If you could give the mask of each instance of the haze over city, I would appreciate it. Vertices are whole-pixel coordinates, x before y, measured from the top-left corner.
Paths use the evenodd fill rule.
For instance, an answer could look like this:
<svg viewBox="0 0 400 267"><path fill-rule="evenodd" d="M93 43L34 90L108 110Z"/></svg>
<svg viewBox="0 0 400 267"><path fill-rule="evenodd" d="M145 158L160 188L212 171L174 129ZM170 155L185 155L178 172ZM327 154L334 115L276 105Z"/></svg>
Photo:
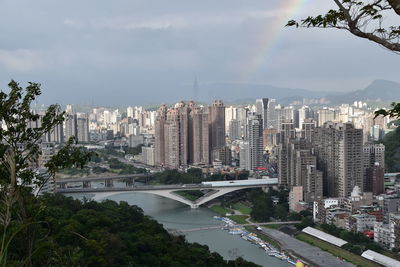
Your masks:
<svg viewBox="0 0 400 267"><path fill-rule="evenodd" d="M180 99L194 99L193 84L196 77L199 85L199 100L212 99L214 90L228 87L240 91L252 90L253 86L268 85L291 88L302 88L317 91L348 91L364 88L374 80L380 78L399 82L398 72L399 62L392 52L377 48L375 44L357 38L344 31L288 28L284 26L289 19L297 19L326 10L334 6L330 1L302 0L246 1L233 0L210 1L117 1L55 1L51 0L29 1L17 1L1 0L0 22L4 27L0 28L1 35L5 37L0 42L0 82L4 85L12 78L20 82L37 81L43 85L44 95L38 100L42 103L116 105L172 103Z"/></svg>

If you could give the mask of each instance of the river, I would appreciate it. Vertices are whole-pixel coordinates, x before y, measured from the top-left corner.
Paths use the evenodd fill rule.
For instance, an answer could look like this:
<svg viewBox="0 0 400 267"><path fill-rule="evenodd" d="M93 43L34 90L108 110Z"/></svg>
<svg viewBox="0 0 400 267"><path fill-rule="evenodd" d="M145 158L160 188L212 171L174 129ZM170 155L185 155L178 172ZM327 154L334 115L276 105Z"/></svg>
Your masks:
<svg viewBox="0 0 400 267"><path fill-rule="evenodd" d="M117 201L125 201L132 205L136 205L142 208L145 214L151 216L160 223L167 229L187 229L217 225L222 223L212 217L217 214L207 208L201 207L197 209L192 209L185 205L175 201L150 194L135 192L133 193L124 193L108 197L109 199ZM286 262L273 257L269 256L261 249L247 241L243 240L239 235L230 235L227 231L218 229L219 230L208 230L184 233L189 242L195 242L206 245L213 251L219 253L226 259L232 259L238 256L263 266L274 267L286 267L291 265Z"/></svg>

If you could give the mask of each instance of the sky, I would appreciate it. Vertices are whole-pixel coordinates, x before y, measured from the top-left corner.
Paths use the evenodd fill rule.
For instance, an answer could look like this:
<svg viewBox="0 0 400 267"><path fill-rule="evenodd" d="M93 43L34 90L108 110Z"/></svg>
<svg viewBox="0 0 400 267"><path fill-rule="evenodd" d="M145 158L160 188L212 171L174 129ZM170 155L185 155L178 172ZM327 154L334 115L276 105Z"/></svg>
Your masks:
<svg viewBox="0 0 400 267"><path fill-rule="evenodd" d="M199 91L211 84L227 83L246 88L246 84L266 84L279 87L300 88L318 91L346 91L364 88L375 79L385 79L399 82L400 57L372 43L353 36L347 32L331 29L300 29L284 27L287 21L321 13L333 7L332 1L308 0L143 0L34 0L0 0L0 88L4 89L11 78L25 85L29 81L42 83L43 94L38 101L42 103L112 105L134 105L167 102L191 97L193 90L193 83L197 76Z"/></svg>

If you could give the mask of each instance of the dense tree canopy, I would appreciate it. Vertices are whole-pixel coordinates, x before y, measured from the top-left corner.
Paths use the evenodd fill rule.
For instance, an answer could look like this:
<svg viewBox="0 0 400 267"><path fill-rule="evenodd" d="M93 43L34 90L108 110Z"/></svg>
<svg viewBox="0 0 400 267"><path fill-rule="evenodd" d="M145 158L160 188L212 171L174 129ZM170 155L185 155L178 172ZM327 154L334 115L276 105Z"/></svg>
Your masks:
<svg viewBox="0 0 400 267"><path fill-rule="evenodd" d="M241 259L234 261L226 261L219 254L210 252L207 246L194 243L188 243L183 236L172 236L156 221L144 215L142 210L136 206L131 206L124 202L118 203L111 201L105 201L101 203L93 201L80 201L57 194L55 195L46 195L35 200L33 206L46 206L37 218L44 223L38 225L37 230L47 234L46 238L36 241L35 246L37 250L32 258L33 266L53 266L57 265L68 266L250 266L258 266ZM18 237L9 249L9 265L19 264L24 251L21 245L24 241L23 237Z"/></svg>
<svg viewBox="0 0 400 267"><path fill-rule="evenodd" d="M386 134L383 140L383 144L385 145L385 163L387 171L392 172L400 172L400 126L398 126L395 130Z"/></svg>

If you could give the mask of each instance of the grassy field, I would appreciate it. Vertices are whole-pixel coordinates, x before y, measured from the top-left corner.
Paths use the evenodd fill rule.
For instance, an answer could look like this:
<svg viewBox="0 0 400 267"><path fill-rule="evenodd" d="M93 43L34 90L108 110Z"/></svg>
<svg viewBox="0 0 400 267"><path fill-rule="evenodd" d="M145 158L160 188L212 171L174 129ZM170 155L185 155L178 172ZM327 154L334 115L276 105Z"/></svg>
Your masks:
<svg viewBox="0 0 400 267"><path fill-rule="evenodd" d="M239 224L247 224L248 222L247 223L246 218L248 218L248 216L246 215L232 215L230 216L229 217L229 218Z"/></svg>
<svg viewBox="0 0 400 267"><path fill-rule="evenodd" d="M226 214L231 212L231 211L219 205L213 205L210 209L215 212L222 216L226 216Z"/></svg>
<svg viewBox="0 0 400 267"><path fill-rule="evenodd" d="M242 202L238 202L234 204L233 203L232 208L239 211L243 214L245 214L249 215L251 212L253 210Z"/></svg>
<svg viewBox="0 0 400 267"><path fill-rule="evenodd" d="M395 252L393 252L385 250L384 252L379 252L382 254L395 259L399 261L400 261L400 255Z"/></svg>
<svg viewBox="0 0 400 267"><path fill-rule="evenodd" d="M295 237L300 240L308 243L330 253L335 256L345 259L345 260L354 264L361 267L379 267L379 265L372 262L360 256L343 249L335 246L323 241L304 233L300 233Z"/></svg>

